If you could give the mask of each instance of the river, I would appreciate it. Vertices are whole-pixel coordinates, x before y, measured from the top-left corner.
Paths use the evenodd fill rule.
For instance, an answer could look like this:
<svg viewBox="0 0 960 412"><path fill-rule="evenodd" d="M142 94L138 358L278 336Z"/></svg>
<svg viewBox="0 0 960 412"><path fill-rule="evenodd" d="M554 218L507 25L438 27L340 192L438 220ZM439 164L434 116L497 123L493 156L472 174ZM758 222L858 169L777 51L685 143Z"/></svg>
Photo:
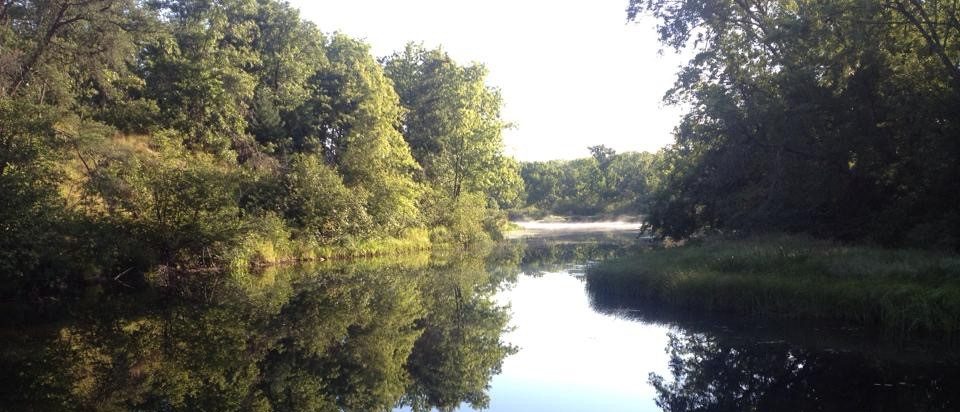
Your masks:
<svg viewBox="0 0 960 412"><path fill-rule="evenodd" d="M673 313L609 300L592 293L584 269L592 263L644 247L631 224L533 227L493 247L278 268L243 277L198 276L165 284L164 292L125 294L93 290L81 302L38 318L7 320L0 359L0 410L206 410L497 411L876 410L960 410L960 367L952 349L935 344L909 343L838 325L732 319L688 313Z"/></svg>

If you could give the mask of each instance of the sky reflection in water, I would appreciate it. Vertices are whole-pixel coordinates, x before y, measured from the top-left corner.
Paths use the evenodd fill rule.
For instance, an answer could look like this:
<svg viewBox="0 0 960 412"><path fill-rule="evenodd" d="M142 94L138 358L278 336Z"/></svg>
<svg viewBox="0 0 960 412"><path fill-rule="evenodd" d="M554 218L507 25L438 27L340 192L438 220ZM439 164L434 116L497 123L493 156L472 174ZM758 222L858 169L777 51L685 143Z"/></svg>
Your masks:
<svg viewBox="0 0 960 412"><path fill-rule="evenodd" d="M952 351L935 342L912 342L904 347L861 330L811 323L764 321L679 313L653 308L628 310L616 309L623 303L594 294L581 276L585 262L616 256L632 243L636 232L591 228L591 233L540 228L541 232L515 241L524 243L523 273L494 299L501 305L510 305L512 330L501 337L520 350L503 361L502 373L491 378L489 410L497 412L526 411L793 410L927 410L946 411L960 410L960 369ZM462 404L460 411L473 410Z"/></svg>
<svg viewBox="0 0 960 412"><path fill-rule="evenodd" d="M519 351L505 359L501 374L492 377L490 392L490 411L660 411L654 401L657 392L647 383L650 372L669 375L667 367L669 358L665 351L669 341L667 327L600 313L592 309L582 278L583 255L574 253L572 259L560 258L552 270L521 274L516 283L496 296L497 303L510 306L512 330L503 336L503 340L518 347ZM543 224L528 228L567 238L558 241L568 247L576 243L590 244L607 241L628 242L637 224L612 222L608 224ZM472 411L466 404L459 411ZM556 248L552 241L546 248ZM606 232L591 235L587 232Z"/></svg>
<svg viewBox="0 0 960 412"><path fill-rule="evenodd" d="M668 342L667 327L643 323L598 313L591 309L582 281L568 272L558 272L535 277L521 276L513 289L498 296L502 303L510 303L512 310L512 324L517 328L505 336L504 340L520 347L520 352L505 359L502 374L493 378L491 393L491 410L500 411L540 410L547 411L572 411L595 410L616 411L659 410L654 403L655 391L646 383L650 372L667 373L667 356L664 350Z"/></svg>

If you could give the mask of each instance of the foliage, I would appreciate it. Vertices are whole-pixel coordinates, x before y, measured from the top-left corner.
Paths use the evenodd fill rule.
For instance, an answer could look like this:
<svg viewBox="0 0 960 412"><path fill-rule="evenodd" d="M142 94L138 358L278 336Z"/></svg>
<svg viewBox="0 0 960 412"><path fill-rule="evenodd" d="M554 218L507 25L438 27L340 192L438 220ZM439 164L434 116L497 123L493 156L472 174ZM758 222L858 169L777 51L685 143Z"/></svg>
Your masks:
<svg viewBox="0 0 960 412"><path fill-rule="evenodd" d="M359 198L346 187L337 173L315 156L305 155L295 155L290 163L290 171L283 174L281 186L284 192L280 195L286 202L283 208L286 217L294 227L300 228L304 234L324 244L347 235L358 236L365 234L372 222Z"/></svg>
<svg viewBox="0 0 960 412"><path fill-rule="evenodd" d="M452 197L457 198L461 193L482 192L488 195L501 194L492 198L500 207L511 205L516 195L504 190L518 190L515 173L510 173L510 159L504 156L501 130L506 126L499 116L502 103L499 92L485 84L486 69L480 65L460 66L440 49L428 50L414 44L408 44L404 51L388 57L384 60L385 70L395 84L404 107L408 109L404 123L404 134L417 160L423 165L426 179Z"/></svg>
<svg viewBox="0 0 960 412"><path fill-rule="evenodd" d="M144 96L158 103L164 126L175 128L185 134L187 146L226 156L228 150L243 138L246 126L244 114L249 108L257 81L253 74L244 69L257 63L258 57L250 45L256 27L252 22L256 12L255 2L241 0L224 2L219 5L211 1L190 1L164 0L149 3L156 18L163 18L164 24L159 38L149 43L138 59L142 80L145 84Z"/></svg>
<svg viewBox="0 0 960 412"><path fill-rule="evenodd" d="M630 18L647 11L658 18L662 44L678 49L688 47L695 55L681 71L667 99L691 107L676 131L676 143L667 150L664 180L651 205L650 221L660 234L681 237L707 230L747 232L769 230L806 233L845 239L867 239L886 244L958 248L960 224L956 211L960 201L955 183L960 173L956 137L958 86L956 45L946 39L956 35L960 27L953 15L956 8L943 2L817 1L633 1L629 5Z"/></svg>
<svg viewBox="0 0 960 412"><path fill-rule="evenodd" d="M288 4L271 0L162 0L154 1L103 0L1 3L0 8L0 231L0 269L4 274L3 296L29 290L32 296L66 290L79 281L134 286L140 273L193 272L228 266L242 273L251 266L289 260L422 249L431 241L468 243L499 236L504 221L500 208L513 204L520 190L517 163L502 154L500 96L485 83L482 66L460 67L445 55L419 50L380 64L365 43L342 34L324 35ZM399 59L443 62L445 68L435 75L414 76L401 84L393 79ZM411 142L444 148L427 155ZM441 104L430 106L424 102L440 94L449 95ZM461 119L452 129L437 113ZM445 235L426 239L428 229ZM444 130L438 134L420 133L425 130Z"/></svg>
<svg viewBox="0 0 960 412"><path fill-rule="evenodd" d="M109 215L131 226L131 230L165 261L175 260L189 262L195 253L210 248L216 250L223 248L218 245L234 242L241 231L244 223L237 207L239 192L238 176L232 172L229 164L202 153L191 153L176 145L177 138L171 135L174 145L143 153L106 152L103 158L98 159L96 169L92 170L88 186L92 196L98 196L106 206Z"/></svg>
<svg viewBox="0 0 960 412"><path fill-rule="evenodd" d="M309 127L301 139L323 154L328 161L336 165L348 186L360 189L357 194L363 196L368 210L377 228L392 234L415 223L418 218L416 207L419 190L411 175L419 167L412 157L409 149L398 129L401 111L398 99L383 71L370 55L367 45L342 35L336 35L327 47L329 65L321 68L311 80L315 93L300 110L300 114L306 121L300 124Z"/></svg>
<svg viewBox="0 0 960 412"><path fill-rule="evenodd" d="M565 161L526 162L521 165L521 173L526 191L526 206L543 212L564 215L608 215L645 213L652 193L659 181L661 154L640 153L634 152L617 153L612 149L601 145L590 147L591 157Z"/></svg>
<svg viewBox="0 0 960 412"><path fill-rule="evenodd" d="M394 83L402 105L406 109L402 130L414 157L422 167L420 180L432 189L425 192L424 202L428 212L425 217L430 227L444 226L460 237L479 236L485 229L475 226L477 222L497 220L500 209L515 206L522 188L517 162L505 156L501 132L507 125L500 118L501 98L499 92L485 84L486 69L480 65L459 66L447 53L439 49L428 50L419 45L408 44L404 50L383 59L385 73ZM501 224L487 225L486 231L496 235ZM458 222L455 227L447 226L450 221Z"/></svg>
<svg viewBox="0 0 960 412"><path fill-rule="evenodd" d="M2 100L0 104L0 272L2 281L12 290L29 293L29 289L50 287L58 281L47 272L48 267L61 263L61 257L45 253L48 248L62 248L66 243L59 237L63 226L69 219L62 207L56 188L59 178L55 171L54 164L57 159L51 154L51 148L58 145L52 122L53 113L43 112L44 108L18 101Z"/></svg>

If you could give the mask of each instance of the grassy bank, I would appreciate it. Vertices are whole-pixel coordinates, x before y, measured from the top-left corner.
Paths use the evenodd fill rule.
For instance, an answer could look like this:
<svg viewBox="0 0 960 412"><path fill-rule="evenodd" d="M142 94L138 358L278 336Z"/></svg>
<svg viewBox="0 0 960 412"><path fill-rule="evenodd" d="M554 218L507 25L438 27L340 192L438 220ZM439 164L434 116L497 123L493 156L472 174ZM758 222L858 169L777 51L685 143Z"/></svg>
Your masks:
<svg viewBox="0 0 960 412"><path fill-rule="evenodd" d="M443 227L430 230L423 228L413 228L404 230L397 236L376 236L358 239L346 238L332 244L321 244L301 239L292 239L289 230L280 221L264 220L260 230L249 235L226 254L225 264L212 267L217 270L224 270L235 275L244 275L261 268L290 263L301 263L332 260L341 261L362 258L402 256L407 259L411 253L426 252L440 253L448 251L481 250L493 244L493 239L485 232L473 233L469 237L452 234ZM501 233L520 229L517 225L505 220L503 225L496 229Z"/></svg>
<svg viewBox="0 0 960 412"><path fill-rule="evenodd" d="M641 252L628 257L604 262L589 270L588 288L593 298L607 305L668 307L681 310L702 311L789 318L838 321L882 329L897 333L956 337L960 331L960 256L913 250L891 250L862 246L852 246L794 236L767 236L745 240L714 240L678 247Z"/></svg>
<svg viewBox="0 0 960 412"><path fill-rule="evenodd" d="M406 230L398 237L383 236L356 240L348 239L333 245L320 245L301 240L291 240L285 231L280 230L276 233L259 234L246 238L229 256L227 267L228 271L235 274L245 274L249 269L285 263L308 262L335 259L346 259L362 257L387 256L434 249L443 249L450 246L433 241L427 229L415 228Z"/></svg>

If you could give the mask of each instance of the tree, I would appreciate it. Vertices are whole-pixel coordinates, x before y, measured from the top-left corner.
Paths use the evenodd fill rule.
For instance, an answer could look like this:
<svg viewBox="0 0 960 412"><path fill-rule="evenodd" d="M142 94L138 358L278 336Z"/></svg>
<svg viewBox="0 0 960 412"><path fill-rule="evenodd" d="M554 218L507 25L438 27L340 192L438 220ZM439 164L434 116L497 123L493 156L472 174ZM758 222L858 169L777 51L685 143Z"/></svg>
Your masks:
<svg viewBox="0 0 960 412"><path fill-rule="evenodd" d="M434 233L433 241L483 242L505 225L506 216L499 208L513 205L521 191L516 162L502 154L498 94L484 84L482 66L452 66L441 73L460 83L436 89L468 100L451 111L441 105L430 109L460 118L456 132L439 139L446 147L426 169L419 164L404 136L410 119L393 82L365 43L342 34L324 35L290 5L272 0L54 0L46 1L0 1L0 197L1 266L14 296L19 288L38 294L74 291L73 284L100 282L121 285L146 284L146 274L172 269L192 273L217 267L241 272L260 263L355 250L357 245L424 246L427 225Z"/></svg>
<svg viewBox="0 0 960 412"><path fill-rule="evenodd" d="M518 195L520 183L515 165L503 153L502 131L507 125L500 119L501 98L499 92L485 84L486 69L479 65L460 66L446 53L440 49L428 50L411 42L405 49L386 58L383 63L388 76L393 80L403 106L407 111L403 122L405 139L409 142L414 156L423 167L425 180L439 188L455 201L462 193L479 192L487 194L501 207L511 206Z"/></svg>
<svg viewBox="0 0 960 412"><path fill-rule="evenodd" d="M86 253L88 234L83 231L84 225L61 192L65 177L62 165L71 160L77 141L69 131L69 118L94 113L104 105L124 98L120 90L133 79L128 64L140 33L137 26L145 24L134 2L120 0L93 0L80 2L58 1L23 2L11 1L0 2L0 199L0 247L0 267L11 296L30 298L64 289L72 282L90 273L93 262Z"/></svg>
<svg viewBox="0 0 960 412"><path fill-rule="evenodd" d="M269 149L283 153L294 149L291 138L294 127L291 116L310 96L309 80L326 62L324 37L314 25L300 19L298 11L287 3L259 2L255 19L256 29L252 45L260 57L258 63L249 70L258 78L249 123L252 134Z"/></svg>
<svg viewBox="0 0 960 412"><path fill-rule="evenodd" d="M657 174L659 154L629 152L617 153L612 149L600 145L589 147L592 157L563 161L531 162L522 164L522 174L527 193L527 205L555 214L592 215L603 213L612 214L638 214L647 212L651 194L659 182Z"/></svg>
<svg viewBox="0 0 960 412"><path fill-rule="evenodd" d="M60 177L54 172L57 158L55 132L52 122L56 117L45 108L18 100L2 99L0 105L0 192L0 271L4 285L0 292L0 296L22 296L56 285L58 278L45 271L47 265L55 265L57 260L45 252L49 246L64 247L61 230L65 223L65 209L55 190Z"/></svg>
<svg viewBox="0 0 960 412"><path fill-rule="evenodd" d="M412 175L419 167L398 129L402 111L397 96L382 69L370 55L368 45L342 35L335 35L326 48L327 62L310 80L311 95L297 111L295 116L297 126L293 132L294 144L298 150L320 154L341 173L347 186L358 190L355 194L365 199L367 209L376 226L394 235L401 229L413 225L419 219L416 204L420 191Z"/></svg>
<svg viewBox="0 0 960 412"><path fill-rule="evenodd" d="M134 2L125 0L91 0L75 2L54 0L35 2L4 1L0 6L0 41L4 46L0 63L0 96L7 97L29 96L36 103L55 102L64 103L78 96L78 89L89 87L106 99L112 88L127 76L126 64L134 47L135 29L133 25L141 15ZM60 76L66 67L75 71L71 77ZM89 44L97 44L97 49L89 50Z"/></svg>
<svg viewBox="0 0 960 412"><path fill-rule="evenodd" d="M246 113L249 109L254 96L257 78L244 68L258 64L260 60L251 43L255 33L256 6L252 0L233 0L222 2L203 0L164 0L150 3L154 9L167 23L158 39L148 45L140 55L138 65L141 75L146 83L145 96L157 102L165 125L185 134L187 146L226 156L229 149L240 146L246 135Z"/></svg>
<svg viewBox="0 0 960 412"><path fill-rule="evenodd" d="M956 247L960 222L953 212L960 199L946 182L960 176L955 142L956 104L958 97L950 63L956 56L933 37L950 36L954 22L947 22L951 9L938 2L927 5L877 2L841 2L631 1L630 18L645 10L660 19L660 41L676 49L695 43L696 55L681 71L668 100L686 102L691 108L676 131L677 142L669 151L668 170L649 220L663 235L686 236L701 230L744 231L770 230L799 231L847 239L867 238L886 244L908 243ZM935 32L915 17L935 12L946 24Z"/></svg>

